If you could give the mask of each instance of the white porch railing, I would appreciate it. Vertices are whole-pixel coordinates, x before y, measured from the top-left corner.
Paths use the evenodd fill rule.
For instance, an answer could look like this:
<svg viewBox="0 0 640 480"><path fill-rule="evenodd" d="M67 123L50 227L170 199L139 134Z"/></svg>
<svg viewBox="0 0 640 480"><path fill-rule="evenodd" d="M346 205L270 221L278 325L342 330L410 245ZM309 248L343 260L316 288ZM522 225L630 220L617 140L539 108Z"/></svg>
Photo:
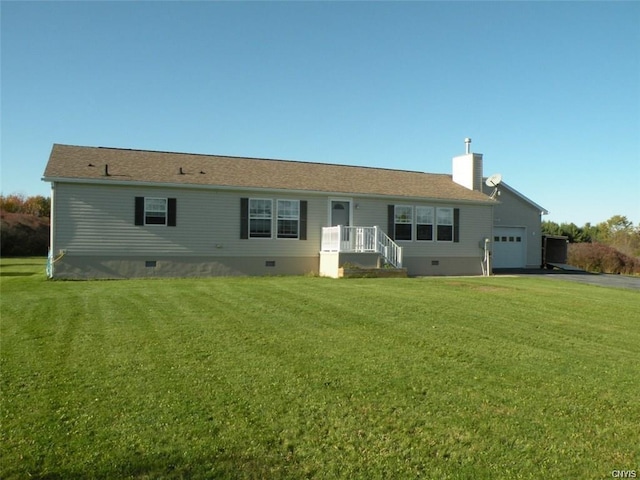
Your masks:
<svg viewBox="0 0 640 480"><path fill-rule="evenodd" d="M322 234L321 251L328 252L363 253L377 253L383 256L386 262L397 268L402 268L402 248L393 241L383 230L376 226L370 227L346 226L335 226L333 227L323 227Z"/></svg>

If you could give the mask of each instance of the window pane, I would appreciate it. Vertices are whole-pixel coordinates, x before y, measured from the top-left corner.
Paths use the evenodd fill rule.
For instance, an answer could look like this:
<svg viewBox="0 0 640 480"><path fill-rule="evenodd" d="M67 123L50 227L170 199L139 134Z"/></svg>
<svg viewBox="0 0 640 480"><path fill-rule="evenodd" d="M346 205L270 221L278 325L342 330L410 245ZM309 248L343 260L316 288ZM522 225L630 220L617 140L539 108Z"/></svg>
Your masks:
<svg viewBox="0 0 640 480"><path fill-rule="evenodd" d="M160 225L165 225L166 223L166 216L164 215L157 215L150 213L149 213L145 215L145 224Z"/></svg>
<svg viewBox="0 0 640 480"><path fill-rule="evenodd" d="M412 226L411 224L397 223L395 226L395 240L412 240L411 234Z"/></svg>
<svg viewBox="0 0 640 480"><path fill-rule="evenodd" d="M407 224L405 223L412 224L412 207L408 206L395 206L395 223L398 224Z"/></svg>
<svg viewBox="0 0 640 480"><path fill-rule="evenodd" d="M145 198L145 211L149 212L153 211L154 212L166 212L167 200L163 198Z"/></svg>
<svg viewBox="0 0 640 480"><path fill-rule="evenodd" d="M452 241L453 239L453 228L452 226L444 225L438 225L437 228L437 240L440 241Z"/></svg>
<svg viewBox="0 0 640 480"><path fill-rule="evenodd" d="M250 219L250 233L251 237L271 237L271 221L263 219Z"/></svg>
<svg viewBox="0 0 640 480"><path fill-rule="evenodd" d="M416 207L416 218L418 224L433 224L433 207Z"/></svg>
<svg viewBox="0 0 640 480"><path fill-rule="evenodd" d="M436 211L437 224L436 231L437 241L453 241L453 208L437 208Z"/></svg>
<svg viewBox="0 0 640 480"><path fill-rule="evenodd" d="M295 200L278 200L278 218L285 219L297 219L299 215L299 201Z"/></svg>
<svg viewBox="0 0 640 480"><path fill-rule="evenodd" d="M395 232L395 240L412 240L413 208L410 206L395 206L394 214Z"/></svg>
<svg viewBox="0 0 640 480"><path fill-rule="evenodd" d="M249 214L251 218L271 218L271 200L265 199L250 199L250 207Z"/></svg>
<svg viewBox="0 0 640 480"><path fill-rule="evenodd" d="M271 238L272 201L269 199L250 199L249 206L249 237L266 238Z"/></svg>
<svg viewBox="0 0 640 480"><path fill-rule="evenodd" d="M453 209L449 208L437 208L437 221L438 225L453 225Z"/></svg>
<svg viewBox="0 0 640 480"><path fill-rule="evenodd" d="M416 209L416 224L417 240L425 240L429 241L433 240L434 209L431 207L418 206Z"/></svg>
<svg viewBox="0 0 640 480"><path fill-rule="evenodd" d="M278 238L298 238L299 212L299 200L277 200L277 234Z"/></svg>
<svg viewBox="0 0 640 480"><path fill-rule="evenodd" d="M433 225L417 225L417 240L426 240L430 241L433 240Z"/></svg>
<svg viewBox="0 0 640 480"><path fill-rule="evenodd" d="M167 199L165 198L153 198L145 197L144 206L145 204L145 224L150 225L166 225Z"/></svg>
<svg viewBox="0 0 640 480"><path fill-rule="evenodd" d="M298 220L278 220L278 238L298 238Z"/></svg>

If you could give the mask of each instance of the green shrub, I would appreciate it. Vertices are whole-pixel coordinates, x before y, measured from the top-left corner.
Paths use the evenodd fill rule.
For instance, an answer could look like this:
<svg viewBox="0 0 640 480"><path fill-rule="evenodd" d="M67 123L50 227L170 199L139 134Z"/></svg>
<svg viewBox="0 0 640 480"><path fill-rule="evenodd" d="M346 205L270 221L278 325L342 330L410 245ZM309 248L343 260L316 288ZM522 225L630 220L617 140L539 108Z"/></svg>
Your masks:
<svg viewBox="0 0 640 480"><path fill-rule="evenodd" d="M49 240L49 219L47 218L18 213L10 213L3 211L0 215L1 220L0 237L0 253L2 257L17 256L42 256L47 255Z"/></svg>
<svg viewBox="0 0 640 480"><path fill-rule="evenodd" d="M628 256L609 246L598 243L574 243L569 245L568 252L568 263L575 266L590 272L635 275L640 275L640 259Z"/></svg>

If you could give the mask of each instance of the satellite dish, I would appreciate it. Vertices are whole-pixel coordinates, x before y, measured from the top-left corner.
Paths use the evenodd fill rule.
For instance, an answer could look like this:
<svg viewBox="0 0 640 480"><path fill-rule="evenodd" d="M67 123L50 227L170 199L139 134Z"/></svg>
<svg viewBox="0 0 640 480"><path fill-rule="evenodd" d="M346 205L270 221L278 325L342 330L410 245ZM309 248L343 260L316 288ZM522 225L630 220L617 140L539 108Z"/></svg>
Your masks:
<svg viewBox="0 0 640 480"><path fill-rule="evenodd" d="M498 187L502 180L502 175L498 173L492 175L486 179L485 183L488 187L492 187L495 189L494 190L490 196L491 199L495 199L497 195L501 194L500 193Z"/></svg>
<svg viewBox="0 0 640 480"><path fill-rule="evenodd" d="M499 173L497 173L492 175L486 179L485 184L490 187L496 187L500 184L502 180L502 175Z"/></svg>

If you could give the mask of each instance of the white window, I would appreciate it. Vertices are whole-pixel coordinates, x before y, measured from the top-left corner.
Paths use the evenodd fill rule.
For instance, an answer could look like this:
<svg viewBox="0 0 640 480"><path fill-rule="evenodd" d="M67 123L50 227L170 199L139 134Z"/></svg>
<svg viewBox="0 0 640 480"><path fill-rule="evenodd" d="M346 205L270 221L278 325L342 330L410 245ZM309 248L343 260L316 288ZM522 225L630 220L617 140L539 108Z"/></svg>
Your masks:
<svg viewBox="0 0 640 480"><path fill-rule="evenodd" d="M454 241L453 230L453 208L436 208L437 222L437 241Z"/></svg>
<svg viewBox="0 0 640 480"><path fill-rule="evenodd" d="M299 238L300 203L299 200L277 200L277 238Z"/></svg>
<svg viewBox="0 0 640 480"><path fill-rule="evenodd" d="M416 240L433 241L434 211L433 207L417 206L416 209Z"/></svg>
<svg viewBox="0 0 640 480"><path fill-rule="evenodd" d="M395 205L394 220L395 240L412 240L413 212L413 207L411 206Z"/></svg>
<svg viewBox="0 0 640 480"><path fill-rule="evenodd" d="M144 197L144 221L145 225L167 225L167 198Z"/></svg>
<svg viewBox="0 0 640 480"><path fill-rule="evenodd" d="M249 237L254 238L271 238L272 226L272 199L249 199Z"/></svg>

